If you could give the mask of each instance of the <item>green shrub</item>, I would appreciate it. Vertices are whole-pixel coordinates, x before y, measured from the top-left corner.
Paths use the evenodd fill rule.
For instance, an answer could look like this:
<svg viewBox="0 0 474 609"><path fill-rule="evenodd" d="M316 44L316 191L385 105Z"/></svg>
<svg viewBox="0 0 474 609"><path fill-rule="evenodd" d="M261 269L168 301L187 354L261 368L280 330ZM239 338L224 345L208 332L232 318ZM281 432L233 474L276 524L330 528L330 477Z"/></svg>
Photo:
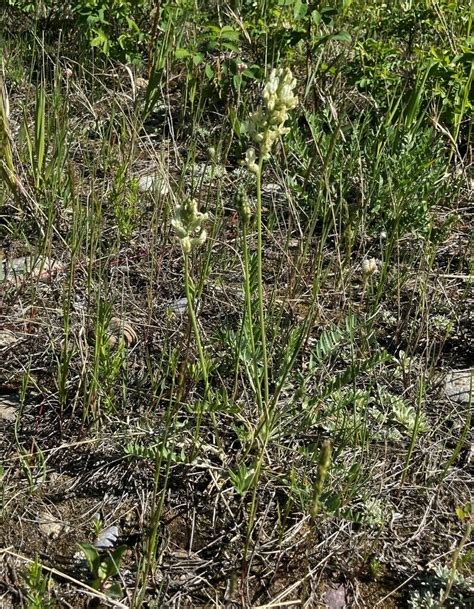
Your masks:
<svg viewBox="0 0 474 609"><path fill-rule="evenodd" d="M77 25L90 46L96 48L106 56L132 63L139 61L148 35L141 27L145 22L145 16L151 12L151 4L146 0L80 0L73 5L73 11L77 21Z"/></svg>

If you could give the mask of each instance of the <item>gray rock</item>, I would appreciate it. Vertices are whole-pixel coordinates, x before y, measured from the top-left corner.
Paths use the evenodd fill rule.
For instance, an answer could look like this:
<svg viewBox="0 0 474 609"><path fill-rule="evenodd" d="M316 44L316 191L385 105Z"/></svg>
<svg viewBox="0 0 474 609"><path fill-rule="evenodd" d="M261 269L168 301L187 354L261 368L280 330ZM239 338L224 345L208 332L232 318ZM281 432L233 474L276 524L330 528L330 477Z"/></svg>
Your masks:
<svg viewBox="0 0 474 609"><path fill-rule="evenodd" d="M0 262L0 282L11 282L15 283L27 276L42 280L50 278L53 273L63 270L62 264L47 257L39 257L31 255L3 261Z"/></svg>
<svg viewBox="0 0 474 609"><path fill-rule="evenodd" d="M446 378L444 391L446 396L452 400L463 404L467 404L473 399L474 377L474 369L467 369L463 370L453 370L449 372Z"/></svg>
<svg viewBox="0 0 474 609"><path fill-rule="evenodd" d="M337 588L331 588L327 590L324 596L324 601L327 609L345 609L347 606L347 602L344 584L340 584Z"/></svg>
<svg viewBox="0 0 474 609"><path fill-rule="evenodd" d="M11 422L15 422L20 408L20 402L18 398L10 396L4 395L0 395L0 420Z"/></svg>
<svg viewBox="0 0 474 609"><path fill-rule="evenodd" d="M169 188L164 183L163 179L156 175L143 175L138 178L138 190L143 193L155 193L155 192L161 196L165 196L169 192Z"/></svg>

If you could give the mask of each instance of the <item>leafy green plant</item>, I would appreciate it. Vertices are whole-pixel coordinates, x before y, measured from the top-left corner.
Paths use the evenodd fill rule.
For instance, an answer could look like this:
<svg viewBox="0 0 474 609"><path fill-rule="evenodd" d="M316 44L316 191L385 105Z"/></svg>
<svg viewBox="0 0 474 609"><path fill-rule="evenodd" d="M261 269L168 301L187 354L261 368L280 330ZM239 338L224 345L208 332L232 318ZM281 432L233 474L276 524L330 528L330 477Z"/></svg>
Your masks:
<svg viewBox="0 0 474 609"><path fill-rule="evenodd" d="M51 586L51 579L50 574L43 571L42 565L38 557L30 563L23 576L23 578L27 586L27 592L26 597L27 601L26 605L27 609L53 609L54 605L50 597L49 591Z"/></svg>
<svg viewBox="0 0 474 609"><path fill-rule="evenodd" d="M241 87L243 70L238 67L241 62L238 58L231 58L222 60L218 57L223 53L237 54L239 50L240 33L230 25L220 26L209 24L201 29L202 30L196 38L191 41L192 45L187 48L177 48L175 54L176 60L185 61L187 69L187 89L192 105L195 98L199 79L204 77L215 85L215 91L220 98L229 87L231 82L237 90ZM203 74L200 70L199 66L203 67ZM212 92L208 91L208 96Z"/></svg>
<svg viewBox="0 0 474 609"><path fill-rule="evenodd" d="M120 567L123 555L127 548L127 545L121 545L111 552L107 551L105 556L90 544L83 543L79 545L87 561L92 578L88 583L93 588L101 592L112 598L120 598L124 595L120 582L115 582L111 583L109 580L119 574Z"/></svg>
<svg viewBox="0 0 474 609"><path fill-rule="evenodd" d="M436 101L440 101L442 118L447 124L452 126L452 136L454 143L458 144L458 137L461 131L463 121L473 110L472 92L474 72L474 53L472 49L472 37L462 41L460 50L454 54L452 50L431 48L431 58L426 60L429 72L427 83Z"/></svg>
<svg viewBox="0 0 474 609"><path fill-rule="evenodd" d="M111 196L114 213L117 221L117 227L121 238L125 240L129 239L132 235L136 223L139 197L139 185L138 180L132 178L127 181L126 172L126 165L117 174L114 181L114 187Z"/></svg>
<svg viewBox="0 0 474 609"><path fill-rule="evenodd" d="M320 508L320 501L324 485L329 469L331 457L331 445L329 441L325 440L322 445L320 453L317 472L315 481L313 485L313 490L311 504L311 518L315 518Z"/></svg>
<svg viewBox="0 0 474 609"><path fill-rule="evenodd" d="M447 2L439 6L429 3L410 3L400 6L393 5L385 7L375 2L365 5L367 27L362 29L355 45L357 56L343 68L358 88L371 95L381 107L386 108L394 94L400 97L417 89L417 74L426 74L426 85L419 92L423 104L440 105L443 120L452 130L453 140L457 140L462 121L471 106L470 95L472 84L472 60L471 19L469 15L469 3ZM351 13L361 9L359 2L351 2L347 12ZM444 35L452 41L449 46L444 46Z"/></svg>
<svg viewBox="0 0 474 609"><path fill-rule="evenodd" d="M135 442L136 443L129 443L125 448L125 454L130 457L136 458L147 459L154 461L160 460L169 461L174 464L177 463L186 463L186 457L183 447L180 452L175 451L160 444L148 446Z"/></svg>
<svg viewBox="0 0 474 609"><path fill-rule="evenodd" d="M31 138L27 130L25 132L29 158L30 165L34 177L35 187L38 188L44 179L44 166L47 151L45 146L47 129L46 120L46 92L43 84L36 89L36 98L34 120L34 134Z"/></svg>
<svg viewBox="0 0 474 609"><path fill-rule="evenodd" d="M233 486L239 495L244 496L251 486L253 482L255 474L255 469L247 467L244 463L240 463L234 470L229 470L229 476Z"/></svg>
<svg viewBox="0 0 474 609"><path fill-rule="evenodd" d="M289 57L294 62L298 56L308 56L330 40L348 42L352 39L347 32L338 30L335 18L338 14L338 8L333 6L321 6L319 2L298 0L271 0L264 2L241 2L239 7L246 27L250 33L255 53L268 54L273 62L279 62Z"/></svg>
<svg viewBox="0 0 474 609"><path fill-rule="evenodd" d="M142 30L140 24L144 21L144 17L151 9L150 3L145 0L141 0L133 2L129 0L77 0L74 4L73 9L79 28L92 48L96 48L105 56L133 63L140 62L149 31Z"/></svg>

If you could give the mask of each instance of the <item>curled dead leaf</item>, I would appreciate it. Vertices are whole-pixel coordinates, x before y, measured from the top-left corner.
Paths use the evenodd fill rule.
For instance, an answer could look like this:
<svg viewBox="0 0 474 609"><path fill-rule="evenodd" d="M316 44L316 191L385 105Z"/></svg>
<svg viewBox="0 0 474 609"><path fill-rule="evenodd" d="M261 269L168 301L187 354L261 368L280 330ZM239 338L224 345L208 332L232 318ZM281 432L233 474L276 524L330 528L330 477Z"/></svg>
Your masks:
<svg viewBox="0 0 474 609"><path fill-rule="evenodd" d="M37 520L39 529L45 536L55 540L59 536L62 531L64 527L64 523L63 523L55 517L48 511L43 510L40 513Z"/></svg>
<svg viewBox="0 0 474 609"><path fill-rule="evenodd" d="M18 342L19 338L15 333L10 330L6 329L2 329L0 332L0 350L7 349L11 347Z"/></svg>

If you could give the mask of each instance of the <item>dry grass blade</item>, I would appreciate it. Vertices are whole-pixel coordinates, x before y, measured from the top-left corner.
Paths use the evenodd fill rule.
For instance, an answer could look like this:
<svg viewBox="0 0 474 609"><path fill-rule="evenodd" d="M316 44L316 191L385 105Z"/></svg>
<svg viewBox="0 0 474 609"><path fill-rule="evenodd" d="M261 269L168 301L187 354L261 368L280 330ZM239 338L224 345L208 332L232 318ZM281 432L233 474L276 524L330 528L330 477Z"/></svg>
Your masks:
<svg viewBox="0 0 474 609"><path fill-rule="evenodd" d="M14 170L12 150L12 139L9 119L10 113L9 98L3 77L0 74L0 154L0 170L3 178L12 189L15 183L14 176Z"/></svg>

